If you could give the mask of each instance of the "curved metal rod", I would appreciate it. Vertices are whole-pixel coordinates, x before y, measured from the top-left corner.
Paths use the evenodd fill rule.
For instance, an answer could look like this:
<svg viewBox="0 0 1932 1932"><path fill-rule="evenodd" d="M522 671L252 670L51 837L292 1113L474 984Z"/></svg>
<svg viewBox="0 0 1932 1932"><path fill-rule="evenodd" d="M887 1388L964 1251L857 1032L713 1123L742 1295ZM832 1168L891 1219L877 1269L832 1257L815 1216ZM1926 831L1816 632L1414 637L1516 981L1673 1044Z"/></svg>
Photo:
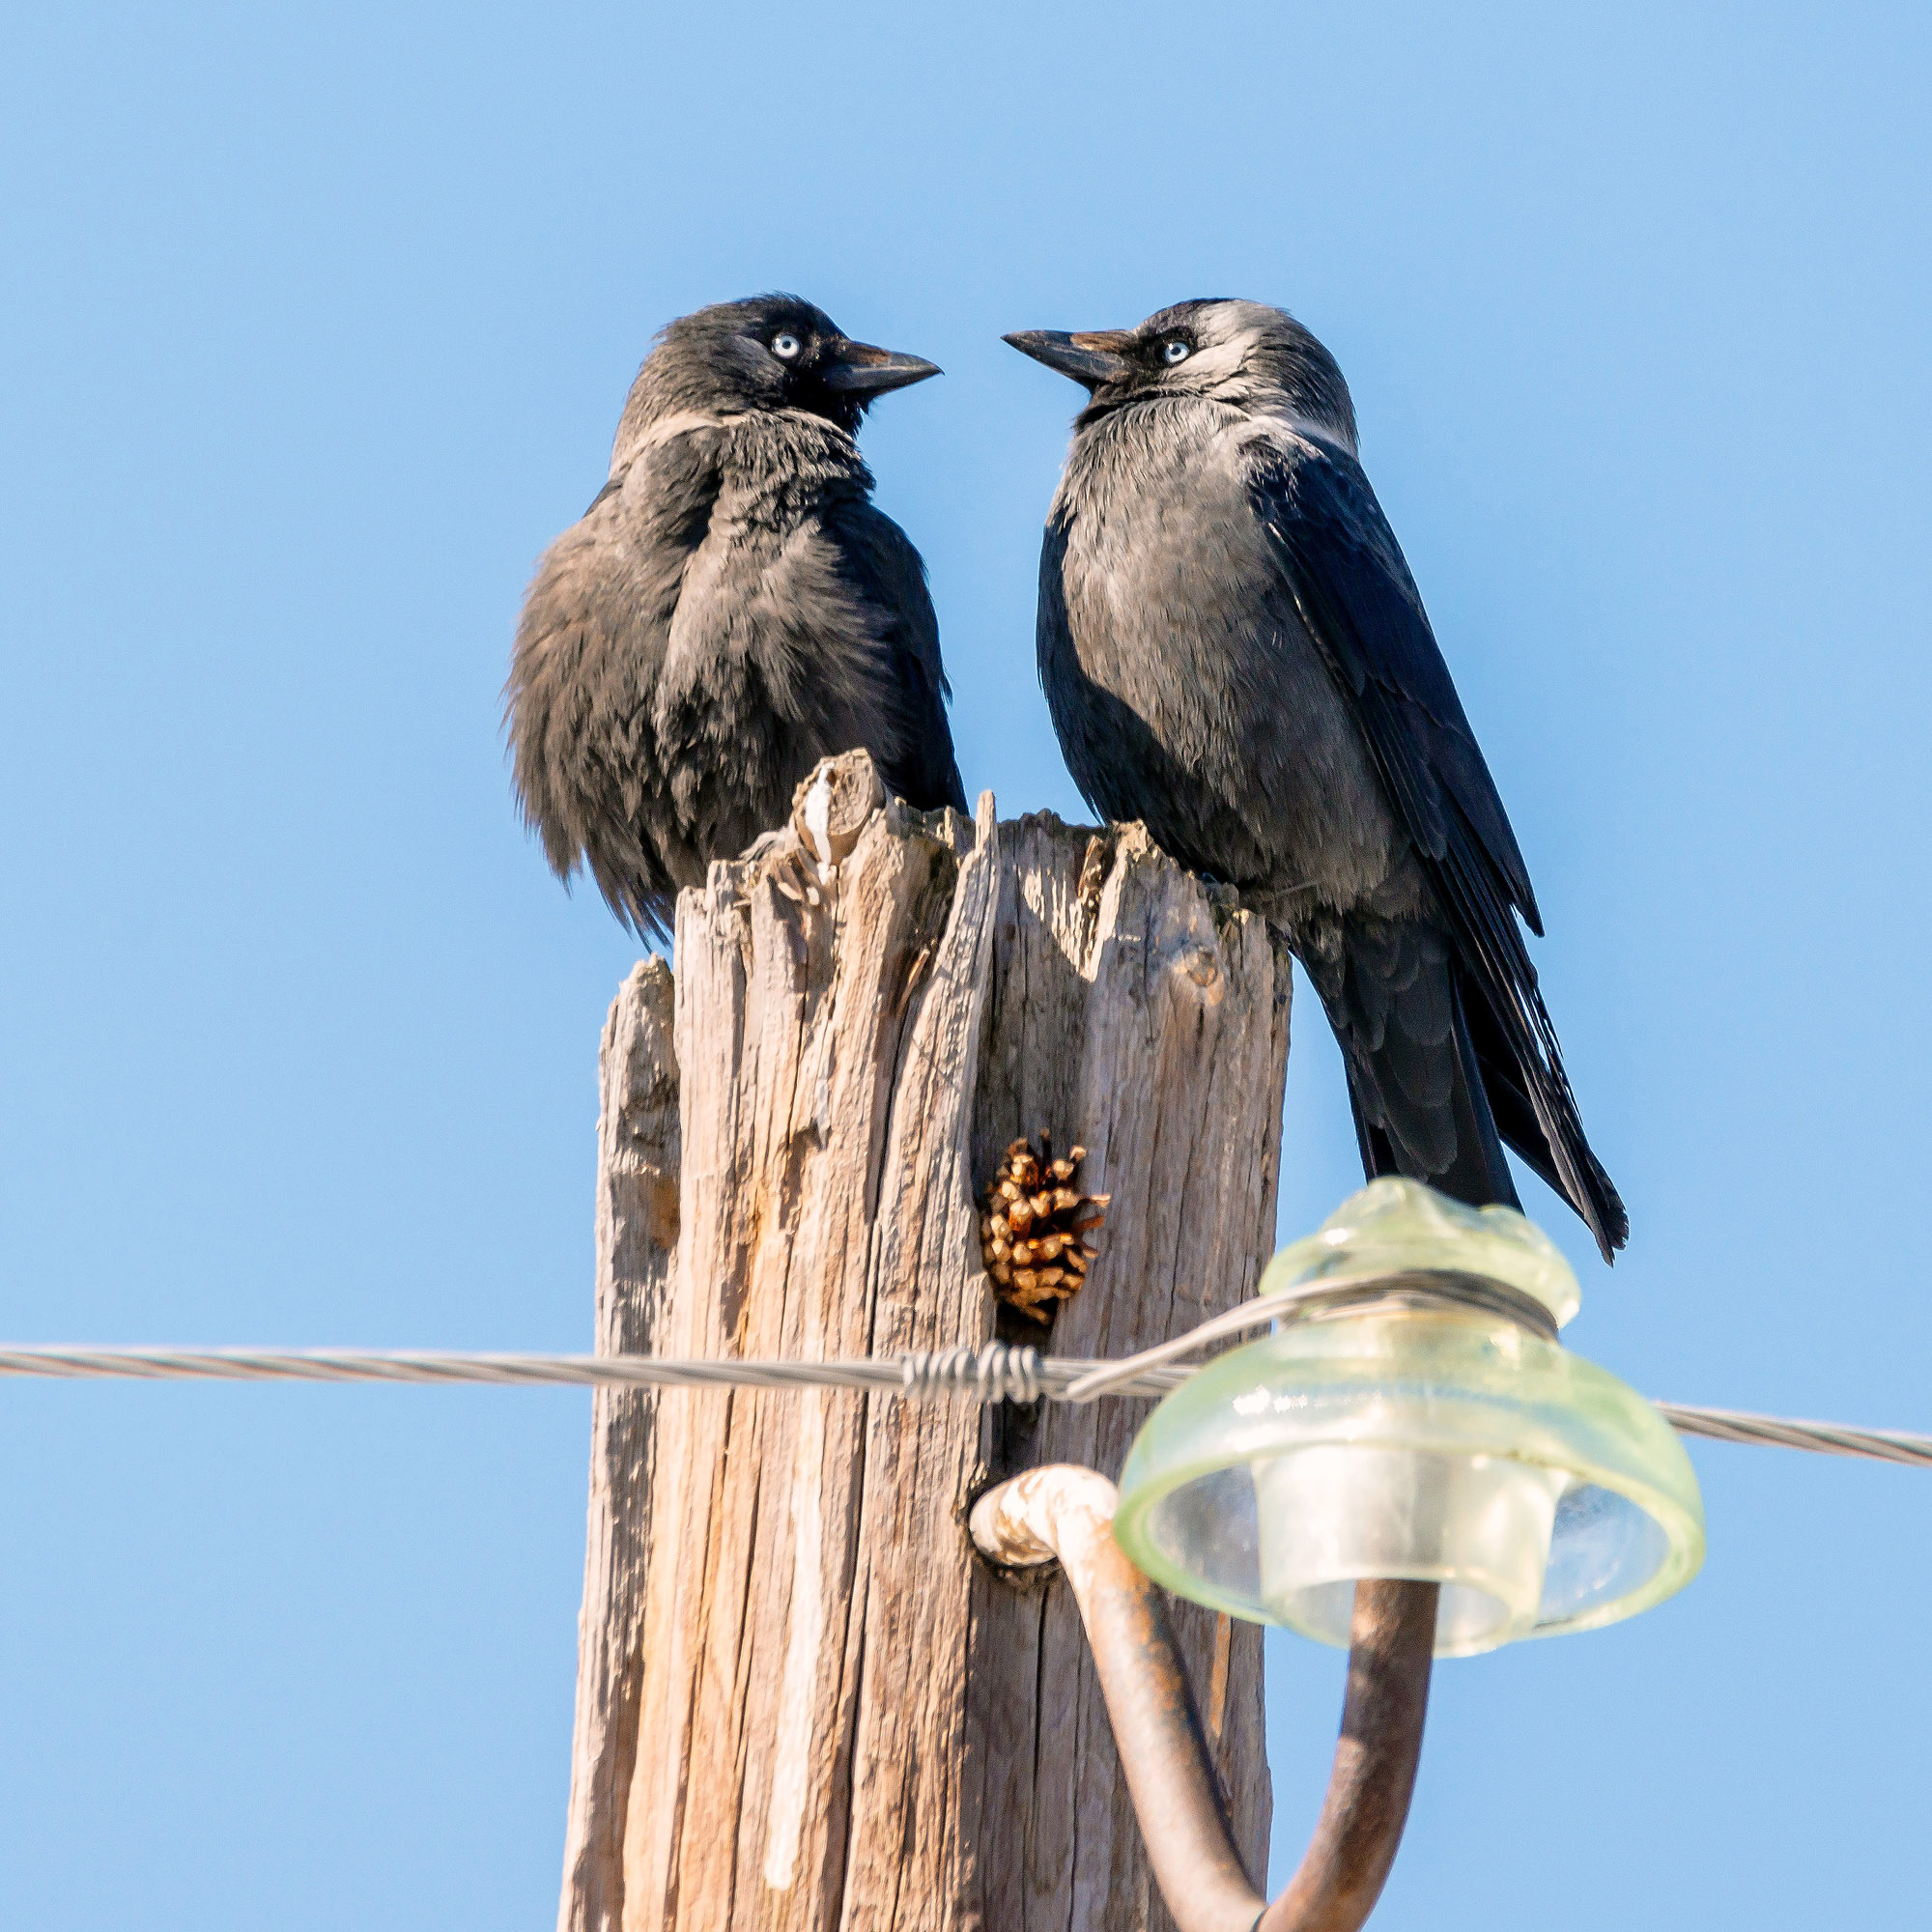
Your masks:
<svg viewBox="0 0 1932 1932"><path fill-rule="evenodd" d="M1256 1932L1354 1932L1368 1919L1381 1892L1405 1829L1419 1761L1435 1644L1439 1583L1398 1580L1362 1580L1355 1585L1348 1679L1341 1731L1321 1814L1295 1876L1260 1919Z"/></svg>
<svg viewBox="0 0 1932 1932"><path fill-rule="evenodd" d="M1001 1565L1029 1567L1059 1559L1081 1611L1129 1789L1158 1884L1180 1932L1353 1932L1365 1922L1381 1890L1406 1823L1420 1750L1434 1644L1437 1585L1402 1582L1358 1583L1342 1730L1323 1811L1295 1878L1270 1906L1254 1890L1234 1845L1206 1743L1158 1590L1127 1558L1111 1535L1118 1492L1103 1476L1077 1465L1052 1465L1028 1472L984 1493L972 1509L970 1530L980 1552Z"/></svg>

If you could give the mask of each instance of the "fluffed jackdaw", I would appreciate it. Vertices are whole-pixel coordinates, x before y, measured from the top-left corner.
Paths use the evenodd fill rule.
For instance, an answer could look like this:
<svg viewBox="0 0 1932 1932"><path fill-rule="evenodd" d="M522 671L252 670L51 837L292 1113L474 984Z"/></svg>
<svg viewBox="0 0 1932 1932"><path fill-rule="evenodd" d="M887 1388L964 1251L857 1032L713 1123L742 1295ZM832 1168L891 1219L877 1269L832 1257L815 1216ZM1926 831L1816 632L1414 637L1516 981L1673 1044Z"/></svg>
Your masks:
<svg viewBox="0 0 1932 1932"><path fill-rule="evenodd" d="M1525 867L1402 554L1359 462L1350 394L1330 353L1283 310L1239 300L1193 300L1163 310L1131 330L1019 333L1005 340L1090 390L1046 526L1037 636L1041 677L1065 756L1086 799L1110 819L1143 819L1157 843L1189 867L1241 887L1282 926L1319 993L1343 1049L1365 1171L1413 1177L1469 1204L1519 1204L1502 1142L1566 1196L1608 1256L1628 1236L1625 1208L1588 1145L1517 918L1543 932Z"/></svg>
<svg viewBox="0 0 1932 1932"><path fill-rule="evenodd" d="M504 701L516 792L554 871L567 881L584 864L613 912L645 938L668 935L678 889L702 883L711 860L735 856L786 818L796 785L820 757L864 747L889 788L917 808L966 807L944 705L950 696L922 559L902 530L870 503L873 480L853 440L864 411L878 395L940 373L931 362L847 339L822 310L793 296L772 295L708 307L668 325L639 371L617 429L608 481L583 517L542 556L523 608Z"/></svg>

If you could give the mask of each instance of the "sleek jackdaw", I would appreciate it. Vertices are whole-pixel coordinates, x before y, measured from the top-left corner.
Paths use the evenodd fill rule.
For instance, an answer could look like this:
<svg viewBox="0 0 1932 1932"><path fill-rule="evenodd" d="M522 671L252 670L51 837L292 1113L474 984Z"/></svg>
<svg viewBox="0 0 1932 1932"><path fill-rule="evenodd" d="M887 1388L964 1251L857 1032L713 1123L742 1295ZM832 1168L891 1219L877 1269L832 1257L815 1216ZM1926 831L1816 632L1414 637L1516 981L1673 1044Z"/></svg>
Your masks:
<svg viewBox="0 0 1932 1932"><path fill-rule="evenodd" d="M922 559L902 530L869 502L873 480L853 440L864 411L878 395L940 373L932 363L847 339L820 309L793 296L772 295L708 307L668 324L640 369L617 429L608 481L582 518L543 554L523 609L504 700L517 794L554 869L566 881L584 864L613 912L644 937L668 935L678 889L703 883L710 861L736 855L787 817L796 784L820 757L859 747L870 752L888 787L918 808L966 807L944 705L950 696Z"/></svg>
<svg viewBox="0 0 1932 1932"><path fill-rule="evenodd" d="M1244 300L1193 300L1160 311L1134 329L1092 333L1020 332L1005 340L1091 391L1046 526L1037 632L1041 677L1065 758L1088 802L1111 819L1143 819L1156 841L1189 867L1241 887L1280 924L1318 990L1343 1048L1365 1171L1412 1176L1470 1204L1518 1203L1502 1142L1566 1196L1608 1255L1627 1238L1626 1210L1587 1143L1517 918L1543 932L1525 867L1402 554L1358 460L1351 397L1330 353L1284 311Z"/></svg>

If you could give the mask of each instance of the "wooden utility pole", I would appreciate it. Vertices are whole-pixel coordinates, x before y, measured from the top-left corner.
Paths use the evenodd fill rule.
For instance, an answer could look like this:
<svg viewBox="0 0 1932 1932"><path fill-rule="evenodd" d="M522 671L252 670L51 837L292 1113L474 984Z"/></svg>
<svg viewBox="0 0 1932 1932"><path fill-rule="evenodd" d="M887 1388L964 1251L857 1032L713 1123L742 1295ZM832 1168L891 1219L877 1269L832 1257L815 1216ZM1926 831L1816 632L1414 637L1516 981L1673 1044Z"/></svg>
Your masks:
<svg viewBox="0 0 1932 1932"><path fill-rule="evenodd" d="M973 825L886 800L863 753L825 766L796 816L809 850L721 867L678 907L676 984L662 961L640 963L617 996L602 1044L596 1346L682 1356L861 1356L1011 1338L1062 1354L1116 1356L1174 1335L1250 1293L1272 1240L1291 980L1262 920L1159 855L1137 826L1093 832L1042 815L998 826L987 795ZM1117 1932L1170 1925L1148 1868L1077 1614L1062 1583L1015 1585L974 1557L965 1508L987 1482L1048 1460L1116 1471L1148 1405L994 1406L840 1393L598 1391L562 1932ZM1044 1331L996 1304L980 1262L976 1193L1018 1135L1087 1148L1081 1184L1113 1197L1087 1284ZM1242 1856L1263 1890L1269 1812L1259 1631L1177 1605L1176 1625Z"/></svg>

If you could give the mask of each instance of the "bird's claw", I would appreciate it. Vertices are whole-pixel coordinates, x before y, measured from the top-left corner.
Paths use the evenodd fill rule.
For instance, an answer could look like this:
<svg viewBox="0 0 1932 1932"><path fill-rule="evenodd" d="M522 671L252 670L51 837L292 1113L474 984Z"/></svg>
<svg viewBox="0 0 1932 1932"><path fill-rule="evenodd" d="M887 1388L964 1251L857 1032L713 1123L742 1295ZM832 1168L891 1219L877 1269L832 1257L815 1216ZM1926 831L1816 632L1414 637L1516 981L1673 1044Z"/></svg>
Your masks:
<svg viewBox="0 0 1932 1932"><path fill-rule="evenodd" d="M788 825L765 833L741 854L740 863L756 867L759 875L770 882L774 889L793 903L816 909L824 904L836 875L831 868L820 868L803 838Z"/></svg>

